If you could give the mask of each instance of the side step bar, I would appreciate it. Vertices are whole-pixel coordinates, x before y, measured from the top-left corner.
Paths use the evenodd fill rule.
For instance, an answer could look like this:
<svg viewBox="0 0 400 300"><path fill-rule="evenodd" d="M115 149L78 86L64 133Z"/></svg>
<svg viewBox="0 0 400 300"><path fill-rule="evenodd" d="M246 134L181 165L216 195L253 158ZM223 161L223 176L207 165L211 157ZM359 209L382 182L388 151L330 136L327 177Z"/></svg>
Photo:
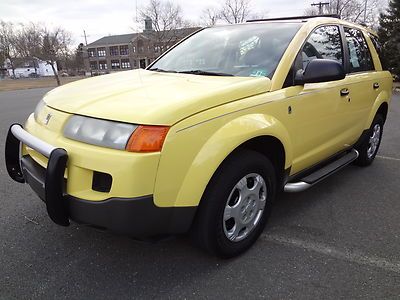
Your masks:
<svg viewBox="0 0 400 300"><path fill-rule="evenodd" d="M305 190L309 188L320 181L335 173L344 167L348 165L354 161L358 158L359 154L354 148L350 152L342 156L338 159L321 168L310 174L300 179L300 181L287 183L284 187L284 192L300 192Z"/></svg>

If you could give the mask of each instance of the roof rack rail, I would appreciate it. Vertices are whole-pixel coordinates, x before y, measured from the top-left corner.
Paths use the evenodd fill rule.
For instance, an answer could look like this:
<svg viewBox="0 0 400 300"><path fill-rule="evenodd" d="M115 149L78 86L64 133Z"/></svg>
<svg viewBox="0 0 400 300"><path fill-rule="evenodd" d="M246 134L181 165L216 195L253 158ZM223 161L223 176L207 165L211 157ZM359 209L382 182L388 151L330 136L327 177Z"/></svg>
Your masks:
<svg viewBox="0 0 400 300"><path fill-rule="evenodd" d="M306 16L282 17L283 18L274 18L260 19L246 20L247 23L251 22L270 21L289 20L298 20L309 19L319 17L330 17L340 19L340 16L336 14L326 14L322 15Z"/></svg>

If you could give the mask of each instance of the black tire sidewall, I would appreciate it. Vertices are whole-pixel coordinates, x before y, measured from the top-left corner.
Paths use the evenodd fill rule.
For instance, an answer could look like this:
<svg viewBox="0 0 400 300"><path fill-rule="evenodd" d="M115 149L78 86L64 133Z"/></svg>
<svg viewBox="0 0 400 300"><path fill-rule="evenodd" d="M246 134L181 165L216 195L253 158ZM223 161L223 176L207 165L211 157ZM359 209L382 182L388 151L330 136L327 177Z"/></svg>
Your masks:
<svg viewBox="0 0 400 300"><path fill-rule="evenodd" d="M379 150L382 139L383 133L384 120L382 116L383 115L377 114L374 119L369 129L366 137L361 146L356 149L359 151L359 156L357 160L356 159L356 164L360 166L366 166L370 165L373 161ZM374 154L370 157L368 157L369 140L373 131L373 129L376 124L379 124L381 129L380 133L379 142L376 150Z"/></svg>
<svg viewBox="0 0 400 300"><path fill-rule="evenodd" d="M207 248L221 257L229 258L240 254L248 249L257 239L262 232L265 226L271 211L271 206L276 194L276 178L274 168L270 161L264 156L256 151L241 151L228 159L221 167L213 177L202 200L203 209L207 210L206 216L202 221L207 223L200 225L206 227L203 233L208 235ZM226 237L223 226L223 216L226 202L232 190L239 180L251 173L256 173L262 176L266 184L267 190L267 196L266 203L263 214L259 222L246 238L241 241L233 242Z"/></svg>

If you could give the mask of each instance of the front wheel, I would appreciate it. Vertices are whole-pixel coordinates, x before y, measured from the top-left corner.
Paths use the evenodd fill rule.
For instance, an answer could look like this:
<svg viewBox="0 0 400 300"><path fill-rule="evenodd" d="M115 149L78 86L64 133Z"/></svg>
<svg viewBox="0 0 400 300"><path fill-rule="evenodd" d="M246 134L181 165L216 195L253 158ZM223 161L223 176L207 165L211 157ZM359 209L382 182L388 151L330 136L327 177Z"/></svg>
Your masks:
<svg viewBox="0 0 400 300"><path fill-rule="evenodd" d="M355 149L359 151L359 156L355 162L356 165L362 166L366 166L370 165L373 161L377 153L382 139L384 119L381 114L377 114L374 119L366 137L362 143Z"/></svg>
<svg viewBox="0 0 400 300"><path fill-rule="evenodd" d="M275 197L276 189L276 179L274 167L266 157L257 152L246 150L242 150L229 157L220 167L211 180L203 196L192 232L198 245L212 253L225 258L236 256L247 250L257 239L262 232L270 212L272 202Z"/></svg>

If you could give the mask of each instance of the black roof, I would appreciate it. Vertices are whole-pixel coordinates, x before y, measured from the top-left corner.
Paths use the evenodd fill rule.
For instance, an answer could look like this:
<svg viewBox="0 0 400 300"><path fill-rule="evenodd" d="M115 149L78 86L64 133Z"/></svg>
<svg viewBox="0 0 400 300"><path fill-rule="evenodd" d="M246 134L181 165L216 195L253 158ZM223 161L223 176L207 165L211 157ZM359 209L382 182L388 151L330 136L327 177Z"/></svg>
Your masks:
<svg viewBox="0 0 400 300"><path fill-rule="evenodd" d="M99 46L117 44L126 44L133 40L137 34L138 33L131 33L133 34L114 35L106 36L99 39L87 45L87 47L95 46Z"/></svg>

